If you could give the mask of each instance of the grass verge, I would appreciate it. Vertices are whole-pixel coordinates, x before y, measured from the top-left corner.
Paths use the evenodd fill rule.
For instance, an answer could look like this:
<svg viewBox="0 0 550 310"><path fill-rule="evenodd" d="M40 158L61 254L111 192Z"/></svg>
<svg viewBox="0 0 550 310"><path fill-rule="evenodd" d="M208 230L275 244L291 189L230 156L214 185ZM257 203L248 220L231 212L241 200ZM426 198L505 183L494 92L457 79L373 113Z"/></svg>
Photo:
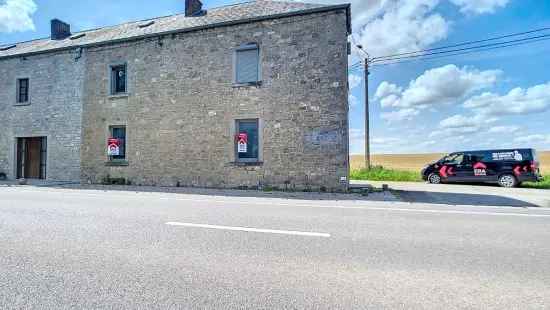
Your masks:
<svg viewBox="0 0 550 310"><path fill-rule="evenodd" d="M550 177L544 177L542 181L537 183L523 183L521 187L527 188L544 189L550 189Z"/></svg>
<svg viewBox="0 0 550 310"><path fill-rule="evenodd" d="M351 179L354 180L384 181L392 181L415 182L421 182L423 181L419 173L415 172L387 169L380 166L370 168L368 169L353 170L351 173Z"/></svg>
<svg viewBox="0 0 550 310"><path fill-rule="evenodd" d="M381 181L391 181L414 182L423 182L423 181L419 173L411 171L406 171L390 169L387 169L381 166L377 166L370 169L356 169L351 171L351 180ZM542 182L534 183L529 182L523 183L521 187L525 188L544 189L550 189L550 177L545 177Z"/></svg>

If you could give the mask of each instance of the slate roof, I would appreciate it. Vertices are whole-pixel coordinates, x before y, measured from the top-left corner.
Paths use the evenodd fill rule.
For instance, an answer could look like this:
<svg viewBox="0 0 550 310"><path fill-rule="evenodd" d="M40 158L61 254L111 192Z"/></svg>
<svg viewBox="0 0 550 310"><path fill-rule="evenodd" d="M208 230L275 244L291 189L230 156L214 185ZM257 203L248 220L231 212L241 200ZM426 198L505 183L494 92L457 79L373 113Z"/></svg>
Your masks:
<svg viewBox="0 0 550 310"><path fill-rule="evenodd" d="M295 2L287 2L268 0L257 0L249 2L209 9L206 15L195 17L187 17L183 14L162 17L132 22L74 33L71 37L63 40L52 40L47 38L12 44L0 45L0 58L15 56L23 56L72 48L91 46L124 41L165 34L190 31L207 28L224 26L241 23L299 15L342 9L346 9L348 13L348 31L351 32L350 4L334 5L325 5Z"/></svg>

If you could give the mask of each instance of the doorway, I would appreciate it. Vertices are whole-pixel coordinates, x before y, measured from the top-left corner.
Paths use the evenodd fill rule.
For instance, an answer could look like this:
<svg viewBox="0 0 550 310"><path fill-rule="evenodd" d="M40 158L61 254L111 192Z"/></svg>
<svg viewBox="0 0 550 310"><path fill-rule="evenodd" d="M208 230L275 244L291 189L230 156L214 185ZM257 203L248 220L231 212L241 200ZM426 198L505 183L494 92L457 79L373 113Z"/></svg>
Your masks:
<svg viewBox="0 0 550 310"><path fill-rule="evenodd" d="M46 137L26 137L17 139L17 178L34 179L46 179L46 174L47 146L47 141Z"/></svg>

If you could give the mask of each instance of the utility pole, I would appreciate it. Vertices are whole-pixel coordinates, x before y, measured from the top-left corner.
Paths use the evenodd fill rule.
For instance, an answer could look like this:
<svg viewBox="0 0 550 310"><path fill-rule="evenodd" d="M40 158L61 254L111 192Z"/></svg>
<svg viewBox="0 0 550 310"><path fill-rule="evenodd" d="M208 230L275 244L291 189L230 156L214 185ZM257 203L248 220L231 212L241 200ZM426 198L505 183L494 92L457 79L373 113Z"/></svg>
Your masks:
<svg viewBox="0 0 550 310"><path fill-rule="evenodd" d="M368 53L363 47L362 45L355 46L362 52L367 56L364 60L364 69L365 91L365 168L370 170L371 166L370 137L370 117L369 94L369 74L370 76L369 66L372 60L373 60Z"/></svg>
<svg viewBox="0 0 550 310"><path fill-rule="evenodd" d="M369 76L370 74L369 69L369 65L370 59L367 57L364 64L365 84L365 165L366 169L371 169L370 142L370 123L369 90Z"/></svg>

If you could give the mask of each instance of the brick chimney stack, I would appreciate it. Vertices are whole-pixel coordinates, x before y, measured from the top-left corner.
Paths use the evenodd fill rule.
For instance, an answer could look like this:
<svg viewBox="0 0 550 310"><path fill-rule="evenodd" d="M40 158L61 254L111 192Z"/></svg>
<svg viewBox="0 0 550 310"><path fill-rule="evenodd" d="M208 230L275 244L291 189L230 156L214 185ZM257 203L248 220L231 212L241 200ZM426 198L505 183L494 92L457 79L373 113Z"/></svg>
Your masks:
<svg viewBox="0 0 550 310"><path fill-rule="evenodd" d="M188 17L193 17L206 15L206 11L202 9L202 2L199 0L185 0L185 16Z"/></svg>
<svg viewBox="0 0 550 310"><path fill-rule="evenodd" d="M71 36L71 34L70 25L58 19L55 19L51 20L51 39L54 40L62 40L66 38Z"/></svg>

